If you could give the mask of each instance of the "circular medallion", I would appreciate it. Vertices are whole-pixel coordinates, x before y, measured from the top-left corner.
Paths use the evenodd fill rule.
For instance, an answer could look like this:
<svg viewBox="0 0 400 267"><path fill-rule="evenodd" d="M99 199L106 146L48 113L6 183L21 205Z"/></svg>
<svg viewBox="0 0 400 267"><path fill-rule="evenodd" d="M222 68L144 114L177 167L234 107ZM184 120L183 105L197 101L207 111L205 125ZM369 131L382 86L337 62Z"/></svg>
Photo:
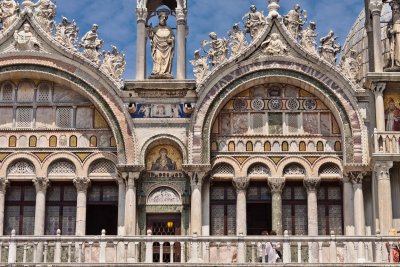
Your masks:
<svg viewBox="0 0 400 267"><path fill-rule="evenodd" d="M247 101L242 99L235 99L233 105L234 110L237 111L241 111L246 109L247 105Z"/></svg>
<svg viewBox="0 0 400 267"><path fill-rule="evenodd" d="M277 110L281 109L282 105L282 104L281 100L277 99L271 99L269 102L269 108L272 110Z"/></svg>
<svg viewBox="0 0 400 267"><path fill-rule="evenodd" d="M305 99L303 103L304 109L308 110L312 110L316 109L317 104L315 100L313 99Z"/></svg>
<svg viewBox="0 0 400 267"><path fill-rule="evenodd" d="M287 109L292 110L298 110L300 105L298 100L294 98L289 98L291 99L288 99L286 103Z"/></svg>
<svg viewBox="0 0 400 267"><path fill-rule="evenodd" d="M252 100L251 105L252 109L255 110L263 110L265 105L263 100L259 98Z"/></svg>

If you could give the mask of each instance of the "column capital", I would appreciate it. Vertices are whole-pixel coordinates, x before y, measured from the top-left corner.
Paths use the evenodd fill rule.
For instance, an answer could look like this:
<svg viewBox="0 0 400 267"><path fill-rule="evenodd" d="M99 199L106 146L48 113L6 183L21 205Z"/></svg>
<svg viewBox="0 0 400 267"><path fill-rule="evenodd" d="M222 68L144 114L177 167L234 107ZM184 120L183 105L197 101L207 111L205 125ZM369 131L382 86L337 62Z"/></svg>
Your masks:
<svg viewBox="0 0 400 267"><path fill-rule="evenodd" d="M235 188L236 188L237 192L242 191L246 191L250 181L247 177L234 177L232 181Z"/></svg>
<svg viewBox="0 0 400 267"><path fill-rule="evenodd" d="M187 11L186 9L178 8L175 10L176 14L177 24L180 25L186 25L187 23Z"/></svg>
<svg viewBox="0 0 400 267"><path fill-rule="evenodd" d="M303 180L303 184L307 191L307 193L312 192L316 192L318 189L321 179L317 177L318 178L307 178Z"/></svg>
<svg viewBox="0 0 400 267"><path fill-rule="evenodd" d="M87 177L77 177L73 179L73 182L78 192L86 192L88 188L89 187L91 182L89 178Z"/></svg>
<svg viewBox="0 0 400 267"><path fill-rule="evenodd" d="M140 177L141 172L124 172L123 171L122 176L126 183L126 186L131 189L135 187L136 186L136 182Z"/></svg>
<svg viewBox="0 0 400 267"><path fill-rule="evenodd" d="M374 169L374 170L376 174L376 178L378 181L381 180L390 180L390 174L389 170L393 167L393 162L391 161L378 161L380 162L375 162Z"/></svg>
<svg viewBox="0 0 400 267"><path fill-rule="evenodd" d="M0 191L4 193L5 193L6 190L9 184L9 180L5 177L1 177L3 178L0 178Z"/></svg>
<svg viewBox="0 0 400 267"><path fill-rule="evenodd" d="M139 7L137 8L136 9L137 22L139 22L137 23L142 22L146 23L148 15L148 13L147 8L143 7Z"/></svg>
<svg viewBox="0 0 400 267"><path fill-rule="evenodd" d="M353 185L353 188L356 189L362 188L362 182L364 177L367 173L366 172L358 171L351 171L353 172L348 172L347 176L348 175Z"/></svg>
<svg viewBox="0 0 400 267"><path fill-rule="evenodd" d="M380 16L381 15L382 7L383 9L383 4L382 0L371 0L369 4L369 9L371 13L374 17L376 15Z"/></svg>
<svg viewBox="0 0 400 267"><path fill-rule="evenodd" d="M197 189L201 190L202 186L203 183L206 176L207 176L208 172L189 172L187 173L190 179L190 183L191 185L192 191L196 189Z"/></svg>
<svg viewBox="0 0 400 267"><path fill-rule="evenodd" d="M39 192L43 192L45 193L47 189L50 184L50 182L48 178L46 177L37 177L31 181L33 182L37 193Z"/></svg>
<svg viewBox="0 0 400 267"><path fill-rule="evenodd" d="M270 188L272 193L282 193L285 183L285 178L269 178L268 180L268 184Z"/></svg>
<svg viewBox="0 0 400 267"><path fill-rule="evenodd" d="M372 85L371 90L376 94L383 94L384 90L385 92L386 86L386 82L373 82Z"/></svg>

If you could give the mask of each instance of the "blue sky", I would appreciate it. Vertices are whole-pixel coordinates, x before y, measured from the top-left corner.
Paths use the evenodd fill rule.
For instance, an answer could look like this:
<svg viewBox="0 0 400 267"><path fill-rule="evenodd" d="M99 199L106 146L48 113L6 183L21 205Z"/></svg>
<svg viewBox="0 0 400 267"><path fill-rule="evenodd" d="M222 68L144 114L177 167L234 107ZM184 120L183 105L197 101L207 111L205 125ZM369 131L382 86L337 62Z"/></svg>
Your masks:
<svg viewBox="0 0 400 267"><path fill-rule="evenodd" d="M99 35L105 42L103 49L108 51L111 45L115 44L121 50L125 52L127 59L127 69L125 75L125 80L135 79L135 66L136 18L135 14L136 0L57 0L57 21L60 21L61 16L65 16L71 20L75 19L80 29L80 38L91 28L91 25L95 23L99 25ZM214 31L220 36L227 36L227 32L235 22L240 22L243 15L248 12L249 6L253 4L257 6L259 10L263 10L267 14L267 0L188 0L189 13L188 18L189 30L187 56L188 60L192 59L194 51L199 48L202 40L208 38L208 33ZM343 44L348 32L364 5L364 0L280 0L280 13L285 14L297 3L307 10L309 20L316 21L319 37L325 36L328 31L332 29L339 35L339 43ZM192 78L192 68L188 63L188 78ZM152 66L148 65L148 73Z"/></svg>

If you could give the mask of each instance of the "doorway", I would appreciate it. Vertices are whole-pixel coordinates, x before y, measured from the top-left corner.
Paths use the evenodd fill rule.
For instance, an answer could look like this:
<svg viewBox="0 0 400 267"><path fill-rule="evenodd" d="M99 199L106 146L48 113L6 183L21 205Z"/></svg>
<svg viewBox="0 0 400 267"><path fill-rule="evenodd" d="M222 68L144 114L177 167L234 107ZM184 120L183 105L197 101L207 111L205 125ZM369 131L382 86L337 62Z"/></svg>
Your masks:
<svg viewBox="0 0 400 267"><path fill-rule="evenodd" d="M103 228L106 232L106 235L117 235L117 220L114 218L118 218L118 207L110 205L88 205L87 212L86 235L100 235Z"/></svg>
<svg viewBox="0 0 400 267"><path fill-rule="evenodd" d="M181 214L176 214L173 213L169 214L147 214L146 218L146 222L147 230L151 230L153 235L167 235L174 236L181 235ZM161 252L160 243L157 242L153 244L153 262L171 262L171 256L172 256L173 262L180 262L181 252L180 247L180 243L175 243L173 246L173 256L171 253L171 243L164 243L162 251L164 253L161 260Z"/></svg>

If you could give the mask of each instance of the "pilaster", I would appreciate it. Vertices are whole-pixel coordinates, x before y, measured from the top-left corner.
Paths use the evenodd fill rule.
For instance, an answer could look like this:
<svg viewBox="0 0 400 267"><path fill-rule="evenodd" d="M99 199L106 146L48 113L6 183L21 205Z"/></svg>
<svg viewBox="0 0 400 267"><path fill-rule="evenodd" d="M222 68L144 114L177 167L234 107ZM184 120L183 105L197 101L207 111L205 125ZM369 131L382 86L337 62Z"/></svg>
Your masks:
<svg viewBox="0 0 400 267"><path fill-rule="evenodd" d="M5 200L6 190L9 184L9 182L7 178L6 177L2 177L1 179L0 177L0 236L4 235L3 234L4 228L4 216L5 204Z"/></svg>
<svg viewBox="0 0 400 267"><path fill-rule="evenodd" d="M376 127L379 133L385 131L385 113L384 102L383 93L386 88L386 83L382 82L372 83L372 88L371 88L374 93L375 97L375 101L376 119Z"/></svg>

